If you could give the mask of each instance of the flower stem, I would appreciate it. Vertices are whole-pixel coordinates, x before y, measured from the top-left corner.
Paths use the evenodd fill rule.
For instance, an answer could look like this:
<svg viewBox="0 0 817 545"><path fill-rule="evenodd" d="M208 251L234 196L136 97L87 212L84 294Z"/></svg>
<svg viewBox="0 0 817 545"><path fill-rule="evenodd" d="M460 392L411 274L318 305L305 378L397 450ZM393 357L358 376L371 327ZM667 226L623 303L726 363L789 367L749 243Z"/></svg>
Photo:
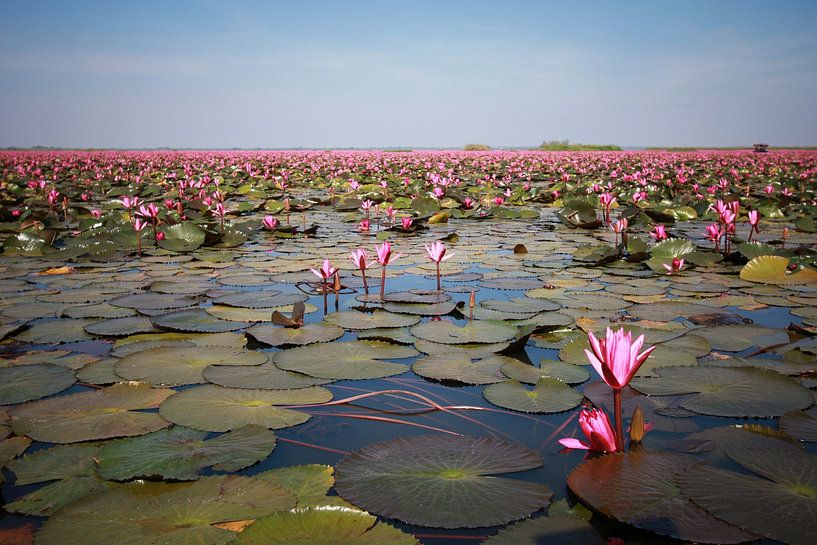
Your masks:
<svg viewBox="0 0 817 545"><path fill-rule="evenodd" d="M361 269L363 285L366 296L369 292L368 290L368 286L366 276L365 269Z"/></svg>
<svg viewBox="0 0 817 545"><path fill-rule="evenodd" d="M324 278L323 283L323 293L324 311L324 315L325 317L328 313L328 303L327 299L328 293L328 287L327 280L328 279Z"/></svg>
<svg viewBox="0 0 817 545"><path fill-rule="evenodd" d="M441 291L441 287L440 268L440 263L436 262L437 292Z"/></svg>
<svg viewBox="0 0 817 545"><path fill-rule="evenodd" d="M381 301L384 297L385 284L386 276L386 267L384 264L382 267L381 282L380 291L380 295Z"/></svg>
<svg viewBox="0 0 817 545"><path fill-rule="evenodd" d="M622 400L621 389L613 389L614 399L615 427L616 425L616 450L620 452L624 450L623 439L622 409Z"/></svg>

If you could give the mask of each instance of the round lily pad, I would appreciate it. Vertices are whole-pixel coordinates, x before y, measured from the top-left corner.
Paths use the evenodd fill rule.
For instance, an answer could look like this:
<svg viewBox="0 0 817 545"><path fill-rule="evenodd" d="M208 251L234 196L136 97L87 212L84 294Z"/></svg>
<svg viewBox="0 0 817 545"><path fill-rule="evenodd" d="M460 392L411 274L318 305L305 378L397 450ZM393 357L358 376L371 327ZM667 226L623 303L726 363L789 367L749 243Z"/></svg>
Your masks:
<svg viewBox="0 0 817 545"><path fill-rule="evenodd" d="M181 391L160 406L160 414L176 424L206 431L221 432L239 428L251 424L256 424L272 429L278 429L293 426L307 421L311 416L307 413L280 407L280 405L291 405L321 403L333 399L330 390L317 386L293 390L253 390L226 388L213 385L205 385Z"/></svg>
<svg viewBox="0 0 817 545"><path fill-rule="evenodd" d="M93 475L96 467L95 457L98 453L99 443L78 443L72 444L57 445L46 449L41 449L10 462L7 467L15 473L17 485L24 485L55 480L60 480Z"/></svg>
<svg viewBox="0 0 817 545"><path fill-rule="evenodd" d="M214 300L214 303L231 306L245 308L263 308L290 305L308 300L307 296L299 293L283 294L278 290L264 290L262 291L255 291L234 293L222 296Z"/></svg>
<svg viewBox="0 0 817 545"><path fill-rule="evenodd" d="M315 343L332 341L341 337L344 333L343 328L332 325L320 323L315 323L297 327L285 327L263 324L256 325L247 329L246 333L259 342L272 346L296 345L301 346Z"/></svg>
<svg viewBox="0 0 817 545"><path fill-rule="evenodd" d="M753 346L766 346L786 343L790 340L785 330L769 328L751 324L737 324L735 325L726 325L703 328L695 331L695 334L705 338L711 345L713 349L734 352L742 351Z"/></svg>
<svg viewBox="0 0 817 545"><path fill-rule="evenodd" d="M90 495L102 493L110 487L109 483L94 475L76 477L54 482L28 493L14 501L4 505L4 511L35 516L50 516L64 507Z"/></svg>
<svg viewBox="0 0 817 545"><path fill-rule="evenodd" d="M146 292L116 298L109 301L109 304L118 307L131 308L140 311L147 311L180 308L191 306L196 303L196 299L171 294L153 293Z"/></svg>
<svg viewBox="0 0 817 545"><path fill-rule="evenodd" d="M373 329L383 327L405 327L415 325L420 321L420 317L409 315L403 315L381 310L376 310L370 313L362 312L354 310L337 312L328 315L324 320L325 323L346 329L357 330L362 330Z"/></svg>
<svg viewBox="0 0 817 545"><path fill-rule="evenodd" d="M202 383L207 382L202 373L205 368L212 365L249 366L260 365L269 361L266 353L227 347L159 347L129 354L116 363L114 370L116 374L126 379L144 381L156 385L181 385Z"/></svg>
<svg viewBox="0 0 817 545"><path fill-rule="evenodd" d="M761 417L780 416L790 411L810 407L815 401L810 391L792 379L774 372L751 367L666 367L658 370L659 377L653 378L636 378L630 383L631 387L647 395L666 395L697 394L680 402L681 407L698 413L719 416L746 417Z"/></svg>
<svg viewBox="0 0 817 545"><path fill-rule="evenodd" d="M417 351L410 347L375 341L346 341L342 342L323 343L284 350L275 354L273 362L280 368L326 379L363 379L378 378L400 374L409 370L406 365L382 360L401 359L417 356Z"/></svg>
<svg viewBox="0 0 817 545"><path fill-rule="evenodd" d="M62 319L54 319L42 321L32 324L29 328L15 334L13 338L21 342L36 344L57 344L84 341L92 338L85 330L86 327L95 322L94 320L82 319L73 319L66 318Z"/></svg>
<svg viewBox="0 0 817 545"><path fill-rule="evenodd" d="M237 322L220 319L214 316L202 309L189 309L165 314L151 318L151 322L155 326L165 330L185 332L212 333L217 333L233 331L245 328L248 324L241 322Z"/></svg>
<svg viewBox="0 0 817 545"><path fill-rule="evenodd" d="M191 222L187 221L164 227L161 229L165 236L163 240L158 241L158 245L162 248L176 252L190 252L196 250L205 242L206 233L201 227Z"/></svg>
<svg viewBox="0 0 817 545"><path fill-rule="evenodd" d="M343 459L336 467L336 490L341 497L362 508L387 518L393 518L417 525L446 528L493 526L522 518L546 506L552 495L547 486L517 479L505 479L493 475L532 469L542 465L542 460L536 453L521 445L484 437L426 435L401 438L370 445Z"/></svg>
<svg viewBox="0 0 817 545"><path fill-rule="evenodd" d="M780 418L779 423L780 430L793 436L802 441L811 442L817 442L817 418L803 411L795 411L784 415Z"/></svg>
<svg viewBox="0 0 817 545"><path fill-rule="evenodd" d="M76 382L76 377L71 369L61 366L49 364L37 364L33 365L19 365L0 368L0 405L9 405L41 398L64 390Z"/></svg>
<svg viewBox="0 0 817 545"><path fill-rule="evenodd" d="M39 545L92 545L100 543L111 545L126 545L156 543L168 545L222 545L232 540L237 533L215 526L220 523L258 518L277 511L291 509L295 504L295 497L280 487L247 477L229 475L206 477L190 483L151 483L139 482L113 488L107 492L96 494L72 504L47 520L36 536Z"/></svg>
<svg viewBox="0 0 817 545"><path fill-rule="evenodd" d="M137 478L161 477L165 479L192 480L199 478L198 472L207 467L222 471L238 471L268 457L277 444L275 434L263 426L249 425L207 440L208 432L177 426L138 437L118 440L100 448L97 457L99 461L98 474L106 479L122 481Z"/></svg>
<svg viewBox="0 0 817 545"><path fill-rule="evenodd" d="M490 402L498 406L526 413L554 413L569 410L579 405L583 399L583 395L559 380L543 377L538 380L533 390L512 379L487 386L483 390L484 397Z"/></svg>
<svg viewBox="0 0 817 545"><path fill-rule="evenodd" d="M811 545L817 532L817 455L773 449L745 449L731 455L732 459L759 476L754 476L724 470L705 465L694 466L679 475L677 481L683 493L695 503L719 518L754 533L792 545Z"/></svg>
<svg viewBox="0 0 817 545"><path fill-rule="evenodd" d="M286 466L262 472L254 475L255 478L276 484L291 492L296 496L298 508L323 505L335 505L335 502L344 502L338 496L329 497L327 494L334 484L334 470L332 466L317 464L306 464L295 466Z"/></svg>
<svg viewBox="0 0 817 545"><path fill-rule="evenodd" d="M143 383L121 383L102 389L35 401L14 408L9 412L12 416L12 427L17 434L24 434L38 441L57 443L69 443L105 438L140 435L166 427L170 424L156 413L136 412L140 410L154 408L176 392L168 389L157 389Z"/></svg>
<svg viewBox="0 0 817 545"><path fill-rule="evenodd" d="M607 541L586 521L574 516L561 516L557 517L540 517L533 519L529 519L513 524L506 528L502 529L495 535L482 542L485 545L607 545Z"/></svg>
<svg viewBox="0 0 817 545"><path fill-rule="evenodd" d="M129 316L125 317L102 320L86 325L84 329L88 334L99 336L125 336L142 333L150 333L156 331L150 319L145 316Z"/></svg>
<svg viewBox="0 0 817 545"><path fill-rule="evenodd" d="M77 379L81 382L89 384L102 385L106 385L118 382L123 380L114 373L114 365L118 362L118 358L107 358L89 363L77 371Z"/></svg>
<svg viewBox="0 0 817 545"><path fill-rule="evenodd" d="M288 512L280 512L258 519L231 543L238 545L289 545L293 544L306 545L419 545L419 541L410 534L405 533L385 523L377 521L376 517L365 512L350 508L328 506L293 510Z"/></svg>
<svg viewBox="0 0 817 545"><path fill-rule="evenodd" d="M412 335L420 339L443 344L490 343L497 343L513 339L517 332L517 327L499 321L483 320L469 322L462 328L449 321L431 321L418 324L410 329Z"/></svg>
<svg viewBox="0 0 817 545"><path fill-rule="evenodd" d="M412 366L412 370L417 374L426 378L437 380L451 380L469 384L488 384L500 382L506 379L500 372L500 368L509 363L518 360L505 356L491 354L483 356L459 352L451 352L439 355L432 355L416 360Z"/></svg>
<svg viewBox="0 0 817 545"><path fill-rule="evenodd" d="M792 273L788 270L789 264L789 259L785 257L769 255L761 255L750 260L743 268L740 273L740 278L746 281L766 284L781 285L817 284L817 271L808 268Z"/></svg>
<svg viewBox="0 0 817 545"><path fill-rule="evenodd" d="M536 384L540 378L544 377L558 380L568 384L579 384L586 381L590 378L590 373L584 368L576 365L550 360L541 360L538 367L513 359L502 366L501 371L503 375L521 382L531 384Z"/></svg>
<svg viewBox="0 0 817 545"><path fill-rule="evenodd" d="M560 309L561 305L555 302L544 299L538 299L523 297L521 298L514 298L508 301L502 300L484 300L480 302L481 306L498 311L512 313L527 313L532 312L536 313L546 311L554 311Z"/></svg>
<svg viewBox="0 0 817 545"><path fill-rule="evenodd" d="M442 316L451 313L456 307L456 301L447 301L436 303L407 303L385 302L382 305L384 309L390 312L406 315L429 316Z"/></svg>
<svg viewBox="0 0 817 545"><path fill-rule="evenodd" d="M642 529L683 540L701 543L716 543L731 544L751 541L754 537L738 528L720 520L687 500L674 481L677 476L697 464L696 460L684 455L660 452L641 451L635 452L607 454L587 461L570 473L568 477L568 487L586 504L605 515Z"/></svg>
<svg viewBox="0 0 817 545"><path fill-rule="evenodd" d="M216 365L207 367L203 373L205 379L210 382L221 386L234 388L284 390L304 388L328 383L332 380L317 378L299 373L280 369L272 361L258 366L228 366Z"/></svg>

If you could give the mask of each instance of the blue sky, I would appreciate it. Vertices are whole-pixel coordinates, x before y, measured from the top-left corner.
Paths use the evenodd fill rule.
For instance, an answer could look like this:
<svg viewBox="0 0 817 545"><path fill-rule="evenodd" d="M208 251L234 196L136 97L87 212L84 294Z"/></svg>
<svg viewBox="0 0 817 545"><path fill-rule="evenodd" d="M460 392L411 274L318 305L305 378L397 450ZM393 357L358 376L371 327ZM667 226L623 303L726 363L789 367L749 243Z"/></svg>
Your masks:
<svg viewBox="0 0 817 545"><path fill-rule="evenodd" d="M0 146L48 145L86 147L460 147L472 141L497 146L533 146L550 139L635 146L662 145L744 145L763 139L775 145L817 145L817 1L683 1L551 2L413 1L257 2L233 0L139 2L3 0L0 29Z"/></svg>

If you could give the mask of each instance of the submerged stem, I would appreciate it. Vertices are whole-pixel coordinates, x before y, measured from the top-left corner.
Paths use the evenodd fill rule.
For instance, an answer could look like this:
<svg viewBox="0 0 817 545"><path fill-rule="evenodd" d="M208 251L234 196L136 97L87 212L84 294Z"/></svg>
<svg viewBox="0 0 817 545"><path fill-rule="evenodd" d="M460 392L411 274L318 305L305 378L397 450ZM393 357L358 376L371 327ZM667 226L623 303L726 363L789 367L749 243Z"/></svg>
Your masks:
<svg viewBox="0 0 817 545"><path fill-rule="evenodd" d="M623 445L623 434L622 411L622 400L621 389L613 389L614 399L614 405L616 433L616 449L620 452L624 450Z"/></svg>

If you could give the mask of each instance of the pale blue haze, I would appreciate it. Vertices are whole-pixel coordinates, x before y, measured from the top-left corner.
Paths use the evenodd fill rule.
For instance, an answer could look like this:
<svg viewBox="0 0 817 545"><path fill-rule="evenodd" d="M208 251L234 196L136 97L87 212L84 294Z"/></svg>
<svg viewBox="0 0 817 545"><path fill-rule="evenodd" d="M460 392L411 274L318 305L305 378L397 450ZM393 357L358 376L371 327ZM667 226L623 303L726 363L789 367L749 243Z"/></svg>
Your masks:
<svg viewBox="0 0 817 545"><path fill-rule="evenodd" d="M776 145L817 145L817 1L766 1L522 2L422 2L408 1L352 2L146 1L141 2L2 0L0 12L0 146L153 147L460 147L472 141L498 146L534 146L547 139L626 145L744 145L762 139Z"/></svg>

